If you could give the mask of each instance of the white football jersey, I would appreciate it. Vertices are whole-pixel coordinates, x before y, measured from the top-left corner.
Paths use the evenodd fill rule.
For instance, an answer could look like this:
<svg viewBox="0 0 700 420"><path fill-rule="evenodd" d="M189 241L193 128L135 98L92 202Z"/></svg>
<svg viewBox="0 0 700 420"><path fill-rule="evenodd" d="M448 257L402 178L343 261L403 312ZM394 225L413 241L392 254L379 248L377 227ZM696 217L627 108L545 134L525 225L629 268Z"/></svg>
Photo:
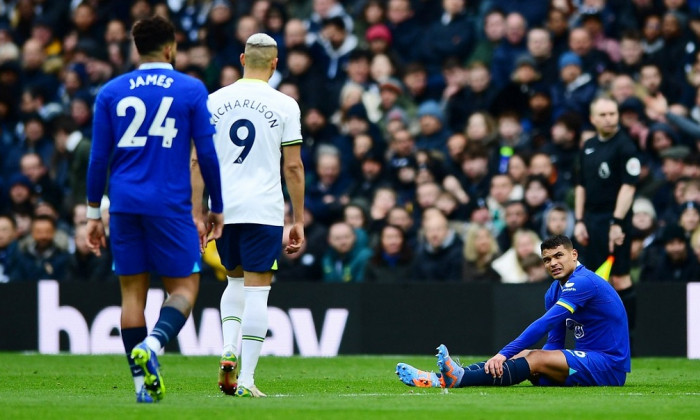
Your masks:
<svg viewBox="0 0 700 420"><path fill-rule="evenodd" d="M266 83L255 79L242 79L209 95L209 107L212 114L212 123L216 128L215 145L220 165L224 206L224 224L248 223L283 226L284 206L281 184L281 147L302 143L300 116L300 108L294 99L276 90Z"/></svg>

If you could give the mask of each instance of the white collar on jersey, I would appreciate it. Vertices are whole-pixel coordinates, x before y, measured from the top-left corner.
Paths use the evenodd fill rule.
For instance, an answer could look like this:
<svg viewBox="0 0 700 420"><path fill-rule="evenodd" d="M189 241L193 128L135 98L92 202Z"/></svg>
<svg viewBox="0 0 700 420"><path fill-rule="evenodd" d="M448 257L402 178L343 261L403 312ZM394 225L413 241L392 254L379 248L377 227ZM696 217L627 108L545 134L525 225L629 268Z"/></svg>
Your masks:
<svg viewBox="0 0 700 420"><path fill-rule="evenodd" d="M138 68L140 70L163 69L167 69L172 70L173 68L172 64L168 63L160 62L152 62L150 63L145 63L141 64Z"/></svg>

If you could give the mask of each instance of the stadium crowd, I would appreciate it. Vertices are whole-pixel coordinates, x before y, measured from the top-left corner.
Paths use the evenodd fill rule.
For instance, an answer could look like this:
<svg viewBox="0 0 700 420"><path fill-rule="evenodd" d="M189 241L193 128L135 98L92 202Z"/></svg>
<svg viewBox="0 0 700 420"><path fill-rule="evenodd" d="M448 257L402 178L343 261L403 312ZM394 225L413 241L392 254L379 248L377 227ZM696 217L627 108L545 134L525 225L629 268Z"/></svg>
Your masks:
<svg viewBox="0 0 700 420"><path fill-rule="evenodd" d="M132 1L0 0L0 282L34 281L48 277L64 281L115 281L109 251L97 258L85 246L86 174L90 150L93 100L101 87L112 78L134 68L137 57L128 35L132 21L156 13L174 21L178 31L177 69L202 80L211 92L241 78L240 55L250 34L264 31L278 42L280 60L270 84L298 100L301 107L306 179L306 244L300 253L280 256L276 281L377 282L537 282L548 278L538 254L541 240L552 234L573 235L573 205L577 160L584 141L595 134L589 120L589 105L596 96L609 96L619 104L620 124L637 145L642 166L633 206L632 255L634 281L700 281L700 0L288 0L136 0ZM224 278L212 243L205 254L205 279ZM108 219L109 199L103 199L102 211Z"/></svg>

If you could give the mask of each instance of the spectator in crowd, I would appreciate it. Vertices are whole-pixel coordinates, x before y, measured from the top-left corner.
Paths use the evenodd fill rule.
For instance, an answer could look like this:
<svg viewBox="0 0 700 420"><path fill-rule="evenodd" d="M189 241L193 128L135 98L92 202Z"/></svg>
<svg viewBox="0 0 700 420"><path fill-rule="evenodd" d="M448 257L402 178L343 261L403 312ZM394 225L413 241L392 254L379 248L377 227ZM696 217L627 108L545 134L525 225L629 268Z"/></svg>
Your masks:
<svg viewBox="0 0 700 420"><path fill-rule="evenodd" d="M305 232L307 240L303 243L299 251L292 254L281 252L278 262L278 269L275 273L275 281L282 282L318 282L322 280L323 275L320 256L309 250L309 245L312 244L309 240L308 231ZM282 248L286 247L291 225L285 225L285 229L283 233L283 239Z"/></svg>
<svg viewBox="0 0 700 420"><path fill-rule="evenodd" d="M541 241L538 235L533 231L526 229L516 232L513 237L513 245L500 256L493 261L492 268L499 274L502 283L524 283L528 281L528 274L522 263L525 258L529 255L538 252Z"/></svg>
<svg viewBox="0 0 700 420"><path fill-rule="evenodd" d="M530 175L526 181L524 195L524 200L527 210L529 226L536 232L541 232L544 224L544 214L553 204L551 187L546 178L541 175Z"/></svg>
<svg viewBox="0 0 700 420"><path fill-rule="evenodd" d="M411 62L417 59L420 50L416 47L422 40L422 35L423 31L417 19L415 18L412 4L410 0L389 0L387 4L387 20L386 24L391 33L392 43L392 48L396 51L398 56L405 62Z"/></svg>
<svg viewBox="0 0 700 420"><path fill-rule="evenodd" d="M439 73L441 63L448 58L455 58L462 62L466 60L472 50L475 38L473 22L468 17L466 11L466 0L442 0L442 6L443 12L441 18L437 21L432 23L426 30L431 35L423 38L423 43L420 49L420 57L427 66L429 74L434 75Z"/></svg>
<svg viewBox="0 0 700 420"><path fill-rule="evenodd" d="M10 216L6 214L0 214L0 283L6 283L10 281L10 274L13 270L13 266L17 261L18 250L17 233L17 226L15 220Z"/></svg>
<svg viewBox="0 0 700 420"><path fill-rule="evenodd" d="M24 236L28 231L28 224L25 226L20 224L18 217L27 217L31 219L37 199L34 193L34 187L31 181L25 175L19 174L15 174L7 181L8 207L9 213L13 216L18 224L18 228L19 236Z"/></svg>
<svg viewBox="0 0 700 420"><path fill-rule="evenodd" d="M447 151L446 143L450 133L445 125L445 121L444 114L439 104L434 101L426 101L419 106L417 112L417 117L419 120L420 131L416 137L416 147L419 149L438 151L446 155Z"/></svg>
<svg viewBox="0 0 700 420"><path fill-rule="evenodd" d="M70 204L85 202L86 198L86 181L85 176L89 161L89 156L91 145L90 139L85 137L77 128L73 120L67 117L63 117L56 120L54 124L54 137L57 144L62 144L68 156L67 169L67 189L70 193Z"/></svg>
<svg viewBox="0 0 700 420"><path fill-rule="evenodd" d="M700 277L700 264L695 254L688 244L686 233L681 226L675 224L665 227L660 239L663 245L662 253L655 255L648 254L644 260L640 278L640 282L686 282L696 280Z"/></svg>
<svg viewBox="0 0 700 420"><path fill-rule="evenodd" d="M462 279L466 282L484 282L495 283L500 282L500 276L492 267L493 260L499 255L499 247L496 240L487 226L482 225L475 223L471 223L466 230L463 257Z"/></svg>
<svg viewBox="0 0 700 420"><path fill-rule="evenodd" d="M529 30L527 36L527 48L529 56L534 59L535 68L543 80L556 80L559 73L558 68L557 57L554 52L552 40L550 32L541 27L536 27Z"/></svg>
<svg viewBox="0 0 700 420"><path fill-rule="evenodd" d="M473 50L468 60L468 64L479 62L488 67L490 66L494 52L505 36L505 15L501 9L493 8L484 15L483 22L483 33Z"/></svg>
<svg viewBox="0 0 700 420"><path fill-rule="evenodd" d="M323 271L323 281L329 283L363 282L365 278L365 271L367 263L372 253L370 249L359 245L357 241L357 236L354 229L347 222L336 222L330 226L328 234L328 248L323 257L322 263Z"/></svg>
<svg viewBox="0 0 700 420"><path fill-rule="evenodd" d="M521 200L510 200L505 203L504 208L504 227L496 237L499 249L507 250L511 247L514 234L519 230L529 227L529 221L531 217L526 203Z"/></svg>
<svg viewBox="0 0 700 420"><path fill-rule="evenodd" d="M574 228L574 218L573 213L564 203L555 203L545 211L543 216L544 222L540 233L540 237L548 237L558 235L572 236Z"/></svg>
<svg viewBox="0 0 700 420"><path fill-rule="evenodd" d="M356 202L352 202L345 206L343 213L343 221L352 226L355 231L357 244L361 247L368 247L370 242L368 227L367 213L362 203Z"/></svg>
<svg viewBox="0 0 700 420"><path fill-rule="evenodd" d="M388 186L381 186L375 190L373 197L369 206L368 223L370 229L372 233L377 233L381 227L385 222L388 212L397 205L397 192Z"/></svg>
<svg viewBox="0 0 700 420"><path fill-rule="evenodd" d="M445 114L446 112L447 126L454 132L464 132L469 117L480 111L486 111L490 110L499 92L497 88L492 84L490 71L488 66L484 63L480 61L474 61L468 67L467 84L447 99Z"/></svg>
<svg viewBox="0 0 700 420"><path fill-rule="evenodd" d="M588 74L591 78L595 79L606 70L612 68L612 62L609 56L603 51L596 48L588 30L582 27L574 28L570 31L568 45L571 52L581 59L581 74ZM562 67L561 60L566 54L562 54L560 58L560 72Z"/></svg>
<svg viewBox="0 0 700 420"><path fill-rule="evenodd" d="M628 30L623 33L620 40L620 60L616 66L618 74L627 76L629 80L638 79L644 57L644 53L641 34L637 31L633 30Z"/></svg>
<svg viewBox="0 0 700 420"><path fill-rule="evenodd" d="M351 52L358 46L358 40L351 32L353 27L349 27L343 18L339 16L335 16L322 21L321 26L320 36L318 40L323 49L323 54L321 57L321 65L328 80L333 81L341 81L345 78L343 70L346 66ZM326 0L316 0L319 1L328 1Z"/></svg>
<svg viewBox="0 0 700 420"><path fill-rule="evenodd" d="M540 255L532 253L525 256L522 260L521 264L524 270L527 274L527 283L535 283L547 281L550 277L543 264Z"/></svg>
<svg viewBox="0 0 700 420"><path fill-rule="evenodd" d="M527 23L524 18L520 13L514 12L508 14L505 21L505 35L498 47L494 50L491 66L492 77L495 85L500 88L506 85L514 68L517 58L527 53L526 35L527 33Z"/></svg>
<svg viewBox="0 0 700 420"><path fill-rule="evenodd" d="M395 206L388 211L386 215L386 224L400 227L404 232L405 236L405 240L408 244L409 248L413 250L417 248L417 230L414 221L409 212L405 207Z"/></svg>
<svg viewBox="0 0 700 420"><path fill-rule="evenodd" d="M340 157L336 148L331 146L325 146L318 150L316 169L317 180L308 187L306 195L306 205L314 216L317 221L323 224L329 225L332 220L339 217L343 206L349 202L349 198L346 194L349 187L349 179L346 177L341 177L341 166Z"/></svg>
<svg viewBox="0 0 700 420"><path fill-rule="evenodd" d="M44 121L35 113L25 115L23 122L23 135L21 136L22 142L13 146L3 153L5 157L4 167L5 175L10 176L18 172L21 172L20 161L22 157L28 154L37 154L44 165L48 165L54 152L54 147L53 142L47 134Z"/></svg>
<svg viewBox="0 0 700 420"><path fill-rule="evenodd" d="M681 206L681 212L678 224L682 227L686 234L686 239L689 239L700 226L700 203L693 201L686 201Z"/></svg>
<svg viewBox="0 0 700 420"><path fill-rule="evenodd" d="M32 153L28 153L21 157L20 162L20 172L29 179L33 186L36 197L49 203L62 214L63 204L63 190L51 178L46 165L38 154Z"/></svg>
<svg viewBox="0 0 700 420"><path fill-rule="evenodd" d="M491 179L489 194L486 200L489 210L491 214L495 231L499 233L505 226L505 205L511 200L518 200L522 198L522 194L514 193L514 184L510 177L506 174L496 174Z"/></svg>
<svg viewBox="0 0 700 420"><path fill-rule="evenodd" d="M406 234L402 228L394 225L387 224L381 230L379 240L374 249L373 255L367 264L365 274L365 281L375 283L396 283L407 282L413 280L413 253L406 240Z"/></svg>
<svg viewBox="0 0 700 420"><path fill-rule="evenodd" d="M679 214L676 206L682 202L676 199L675 192L684 181L683 173L685 166L684 161L690 152L688 147L680 145L667 148L660 153L662 164L661 170L664 176L664 182L657 191L653 199L654 206L660 215L661 219L674 221L678 219Z"/></svg>
<svg viewBox="0 0 700 420"><path fill-rule="evenodd" d="M559 81L552 88L552 98L555 117L567 112L576 113L580 115L588 116L588 107L597 91L595 80L590 73L584 72L583 63L582 59L576 54L572 52L566 52L560 56L558 63L559 67Z"/></svg>
<svg viewBox="0 0 700 420"><path fill-rule="evenodd" d="M20 248L16 263L12 267L9 274L11 282L35 282L42 279L51 279L62 281L66 278L69 255L66 251L59 249L54 242L56 230L56 222L51 216L36 216L32 221L30 229L31 240L27 242L26 246Z"/></svg>
<svg viewBox="0 0 700 420"><path fill-rule="evenodd" d="M75 251L69 254L66 270L66 275L65 279L68 281L91 282L117 281L117 277L112 270L112 259L111 254L108 249L104 250L99 257L90 251L87 245L86 236L86 224L81 224L75 227L74 241L75 243Z"/></svg>
<svg viewBox="0 0 700 420"><path fill-rule="evenodd" d="M424 211L422 218L423 241L419 247L415 259L414 279L418 281L451 282L461 281L462 277L462 265L463 241L455 231L449 228L448 219L437 209L431 208Z"/></svg>

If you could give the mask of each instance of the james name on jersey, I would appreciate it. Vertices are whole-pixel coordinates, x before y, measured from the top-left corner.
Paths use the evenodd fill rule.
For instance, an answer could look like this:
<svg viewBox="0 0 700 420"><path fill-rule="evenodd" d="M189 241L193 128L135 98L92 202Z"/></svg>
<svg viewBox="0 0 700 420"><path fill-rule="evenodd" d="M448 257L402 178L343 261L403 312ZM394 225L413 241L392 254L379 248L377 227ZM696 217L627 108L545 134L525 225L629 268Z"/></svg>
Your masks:
<svg viewBox="0 0 700 420"><path fill-rule="evenodd" d="M164 88L169 88L174 81L174 79L163 74L150 74L145 77L139 76L129 79L130 90L143 86L147 86L152 85L160 86Z"/></svg>

